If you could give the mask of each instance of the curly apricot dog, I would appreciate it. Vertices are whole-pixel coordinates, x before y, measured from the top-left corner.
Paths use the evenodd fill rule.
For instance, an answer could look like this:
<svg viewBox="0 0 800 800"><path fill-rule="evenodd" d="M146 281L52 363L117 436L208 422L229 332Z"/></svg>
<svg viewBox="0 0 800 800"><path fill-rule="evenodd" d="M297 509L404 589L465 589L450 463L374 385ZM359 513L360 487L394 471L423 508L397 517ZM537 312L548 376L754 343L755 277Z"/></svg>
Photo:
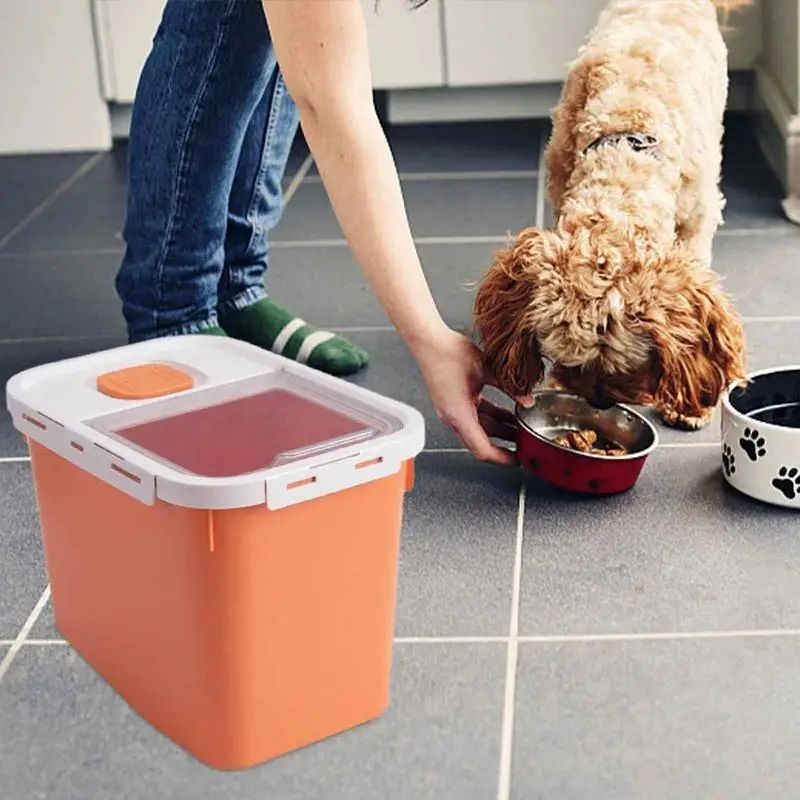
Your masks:
<svg viewBox="0 0 800 800"><path fill-rule="evenodd" d="M727 49L720 30L718 11L748 4L740 0L611 0L569 71L560 103L553 115L553 133L546 152L549 197L557 220L552 230L527 229L497 255L479 289L474 308L475 326L499 387L512 396L524 396L543 380L545 359L553 364L552 380L600 405L615 401L655 406L668 424L693 430L707 424L726 385L745 379L743 325L711 267L712 239L722 220L723 199L719 189L723 119L728 89Z"/></svg>

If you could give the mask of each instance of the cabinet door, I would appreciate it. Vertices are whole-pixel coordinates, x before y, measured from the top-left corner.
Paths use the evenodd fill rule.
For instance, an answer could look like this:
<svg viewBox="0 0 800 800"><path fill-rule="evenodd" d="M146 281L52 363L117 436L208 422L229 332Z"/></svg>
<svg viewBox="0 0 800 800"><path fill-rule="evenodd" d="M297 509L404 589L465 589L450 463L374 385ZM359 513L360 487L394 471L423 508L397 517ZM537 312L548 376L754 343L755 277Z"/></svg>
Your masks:
<svg viewBox="0 0 800 800"><path fill-rule="evenodd" d="M368 29L373 80L376 89L413 88L443 85L443 55L440 0L433 0L419 9L413 9L407 0L362 0ZM165 0L95 0L98 10L100 47L105 67L106 98L119 103L129 103L133 101L140 73L162 14Z"/></svg>
<svg viewBox="0 0 800 800"><path fill-rule="evenodd" d="M368 29L373 85L376 90L435 87L444 85L444 62L441 0L431 0L423 6L414 9L409 0L361 0L364 10Z"/></svg>
<svg viewBox="0 0 800 800"><path fill-rule="evenodd" d="M761 2L754 2L753 4L730 16L724 29L724 35L729 47L729 67L731 71L752 69L762 52L762 11ZM770 4L774 0L767 0Z"/></svg>
<svg viewBox="0 0 800 800"><path fill-rule="evenodd" d="M108 100L123 104L133 102L141 70L149 53L152 41L161 19L165 0L94 0L97 11L99 47L103 66L105 91Z"/></svg>
<svg viewBox="0 0 800 800"><path fill-rule="evenodd" d="M448 84L455 86L559 82L565 77L567 63L574 59L580 46L596 22L607 0L445 0ZM730 66L732 70L752 68L761 48L761 12L759 2L742 12L732 15L725 36L730 46Z"/></svg>
<svg viewBox="0 0 800 800"><path fill-rule="evenodd" d="M572 60L606 4L606 0L445 0L446 40L446 61L449 86L475 86L553 82L560 82L565 76L567 63Z"/></svg>

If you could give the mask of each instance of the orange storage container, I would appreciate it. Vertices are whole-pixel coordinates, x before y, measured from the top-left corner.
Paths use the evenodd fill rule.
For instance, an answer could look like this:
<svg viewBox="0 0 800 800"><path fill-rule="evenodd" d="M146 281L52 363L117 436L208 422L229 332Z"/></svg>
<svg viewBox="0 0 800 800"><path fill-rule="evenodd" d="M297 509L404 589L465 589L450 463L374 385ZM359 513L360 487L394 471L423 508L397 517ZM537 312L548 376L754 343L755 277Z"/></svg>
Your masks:
<svg viewBox="0 0 800 800"><path fill-rule="evenodd" d="M400 530L404 494L413 482L413 460L424 445L424 423L416 410L245 344L211 337L177 337L148 342L29 370L9 381L6 398L17 428L28 436L56 622L67 641L149 722L202 761L219 769L246 768L371 720L388 706Z"/></svg>

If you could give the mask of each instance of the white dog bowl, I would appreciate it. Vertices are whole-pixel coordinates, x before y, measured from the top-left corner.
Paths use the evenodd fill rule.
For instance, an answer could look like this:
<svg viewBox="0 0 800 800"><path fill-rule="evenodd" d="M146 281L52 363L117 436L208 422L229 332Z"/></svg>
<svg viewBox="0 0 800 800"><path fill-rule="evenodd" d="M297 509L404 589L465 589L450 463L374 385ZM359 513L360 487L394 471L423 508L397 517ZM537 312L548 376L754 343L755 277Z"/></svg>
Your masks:
<svg viewBox="0 0 800 800"><path fill-rule="evenodd" d="M751 383L745 388L732 387L722 398L722 468L726 481L737 490L759 501L800 510L800 366L757 371L750 376Z"/></svg>

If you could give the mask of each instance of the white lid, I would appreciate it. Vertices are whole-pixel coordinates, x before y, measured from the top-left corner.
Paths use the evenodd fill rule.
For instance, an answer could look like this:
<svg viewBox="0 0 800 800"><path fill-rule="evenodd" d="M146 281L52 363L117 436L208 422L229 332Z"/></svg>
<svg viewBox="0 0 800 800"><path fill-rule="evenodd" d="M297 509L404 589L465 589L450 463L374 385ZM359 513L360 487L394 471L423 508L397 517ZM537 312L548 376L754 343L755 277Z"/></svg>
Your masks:
<svg viewBox="0 0 800 800"><path fill-rule="evenodd" d="M251 345L223 337L189 336L163 338L35 368L13 377L7 385L7 402L18 430L82 468L150 505L157 498L177 506L217 509L265 504L273 510L393 474L424 447L424 420L416 410Z"/></svg>

